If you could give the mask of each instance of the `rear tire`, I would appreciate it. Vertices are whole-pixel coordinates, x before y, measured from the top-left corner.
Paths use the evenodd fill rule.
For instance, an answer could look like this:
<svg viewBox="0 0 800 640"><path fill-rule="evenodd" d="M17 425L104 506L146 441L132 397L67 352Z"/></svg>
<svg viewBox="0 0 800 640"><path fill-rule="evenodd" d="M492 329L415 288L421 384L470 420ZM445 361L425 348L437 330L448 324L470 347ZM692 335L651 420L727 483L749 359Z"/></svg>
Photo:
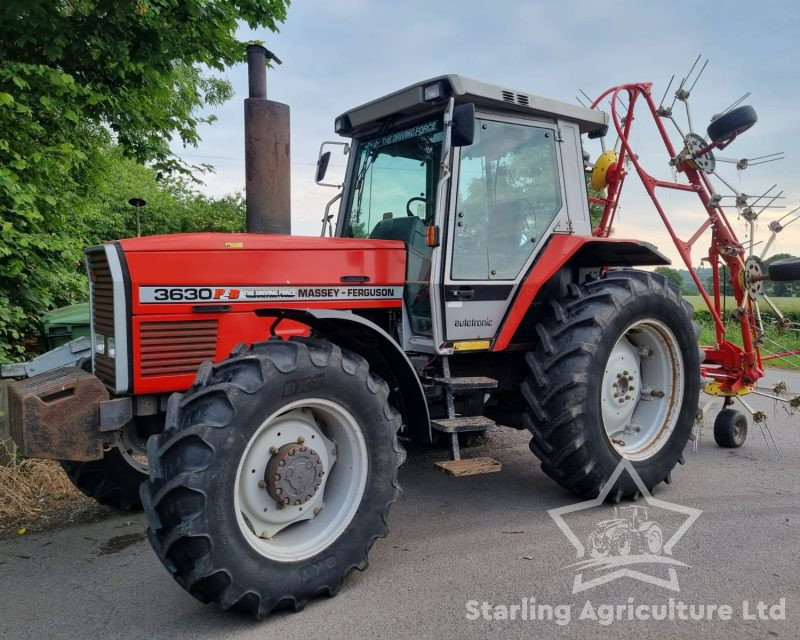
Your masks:
<svg viewBox="0 0 800 640"><path fill-rule="evenodd" d="M531 373L521 389L529 408L524 419L533 436L530 447L542 463L543 471L564 487L582 496L596 498L624 456L628 458L648 490L668 479L673 468L680 461L694 422L700 390L699 353L691 306L683 300L678 289L662 277L645 271L611 271L605 278L581 285L571 284L566 298L545 303L535 326L537 346L525 356ZM633 478L623 472L606 497L617 502L623 497L635 497L638 490Z"/></svg>
<svg viewBox="0 0 800 640"><path fill-rule="evenodd" d="M737 410L728 408L720 411L715 420L714 425L714 439L719 446L725 448L737 448L742 446L746 440L748 432L748 424L746 416Z"/></svg>
<svg viewBox="0 0 800 640"><path fill-rule="evenodd" d="M367 554L376 539L388 533L386 520L389 507L399 496L397 469L404 457L396 438L401 416L390 406L388 385L371 373L365 359L322 339L271 340L235 350L226 362L203 364L191 389L184 395L175 394L170 399L166 431L148 442L151 480L140 489L150 526L148 536L158 557L180 585L201 601L242 610L262 619L275 609L288 606L298 610L319 594L335 595L351 570L367 568ZM293 499L280 508L276 502L291 493Z"/></svg>

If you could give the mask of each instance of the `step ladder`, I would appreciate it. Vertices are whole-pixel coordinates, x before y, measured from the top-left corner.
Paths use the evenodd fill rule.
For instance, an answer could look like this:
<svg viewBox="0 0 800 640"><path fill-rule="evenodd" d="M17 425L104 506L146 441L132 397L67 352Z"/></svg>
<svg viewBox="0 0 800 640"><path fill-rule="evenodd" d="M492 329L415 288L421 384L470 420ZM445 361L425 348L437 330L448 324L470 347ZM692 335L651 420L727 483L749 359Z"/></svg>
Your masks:
<svg viewBox="0 0 800 640"><path fill-rule="evenodd" d="M431 384L443 389L448 417L431 419L431 428L450 436L450 444L451 460L435 462L436 466L449 475L460 476L497 472L501 470L501 464L496 460L486 457L462 459L460 453L459 434L466 432L484 432L495 428L495 422L484 416L457 416L455 409L455 393L479 393L485 390L497 388L497 380L487 377L452 377L451 374L448 356L442 356L442 376L429 378Z"/></svg>

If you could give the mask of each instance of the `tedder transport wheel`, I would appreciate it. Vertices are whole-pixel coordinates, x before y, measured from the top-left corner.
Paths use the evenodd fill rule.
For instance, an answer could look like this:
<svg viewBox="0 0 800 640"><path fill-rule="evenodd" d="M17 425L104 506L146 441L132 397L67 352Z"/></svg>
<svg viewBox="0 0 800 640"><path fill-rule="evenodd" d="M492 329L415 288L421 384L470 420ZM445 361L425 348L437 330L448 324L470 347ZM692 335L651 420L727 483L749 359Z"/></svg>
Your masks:
<svg viewBox="0 0 800 640"><path fill-rule="evenodd" d="M669 482L671 470L682 457L696 415L700 387L699 354L691 306L682 299L679 289L657 274L630 270L610 271L606 277L580 286L571 284L568 297L549 301L536 324L537 347L526 355L531 374L521 388L529 408L525 419L533 435L530 448L542 462L542 469L564 487L586 497L596 497L623 457L629 459L648 490L663 481ZM623 472L610 491L609 500L636 496L638 489L629 474Z"/></svg>
<svg viewBox="0 0 800 640"><path fill-rule="evenodd" d="M148 467L146 456L146 439L151 421L141 420L137 422L132 422L121 430L119 446L110 449L104 454L103 459L83 462L60 460L62 467L74 485L87 496L95 499L98 503L124 511L137 511L141 509L141 503L139 491L140 485L147 479ZM162 424L161 420L157 420L159 429Z"/></svg>
<svg viewBox="0 0 800 640"><path fill-rule="evenodd" d="M200 600L247 612L261 619L280 606L301 609L309 599L321 594L335 595L352 569L365 570L368 551L377 538L387 535L387 510L400 494L396 471L405 456L396 439L401 417L388 402L389 387L371 372L365 359L325 340L300 338L287 341L277 339L236 348L226 362L202 365L189 392L170 398L165 433L148 441L150 479L140 490L149 522L149 538L158 557L182 587Z"/></svg>
<svg viewBox="0 0 800 640"><path fill-rule="evenodd" d="M720 411L715 420L714 425L714 437L717 444L722 447L727 448L737 448L743 445L746 439L748 432L748 424L746 416L737 410L727 408Z"/></svg>

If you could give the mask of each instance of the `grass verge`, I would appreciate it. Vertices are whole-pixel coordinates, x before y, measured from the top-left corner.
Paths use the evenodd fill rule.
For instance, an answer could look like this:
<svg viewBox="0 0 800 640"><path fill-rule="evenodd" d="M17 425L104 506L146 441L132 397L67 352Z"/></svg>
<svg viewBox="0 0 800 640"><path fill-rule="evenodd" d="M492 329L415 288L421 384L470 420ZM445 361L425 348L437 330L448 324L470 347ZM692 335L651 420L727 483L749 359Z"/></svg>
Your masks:
<svg viewBox="0 0 800 640"><path fill-rule="evenodd" d="M109 516L113 512L80 493L72 484L57 461L47 460L26 459L12 461L8 466L0 466L0 539L80 522L86 522Z"/></svg>

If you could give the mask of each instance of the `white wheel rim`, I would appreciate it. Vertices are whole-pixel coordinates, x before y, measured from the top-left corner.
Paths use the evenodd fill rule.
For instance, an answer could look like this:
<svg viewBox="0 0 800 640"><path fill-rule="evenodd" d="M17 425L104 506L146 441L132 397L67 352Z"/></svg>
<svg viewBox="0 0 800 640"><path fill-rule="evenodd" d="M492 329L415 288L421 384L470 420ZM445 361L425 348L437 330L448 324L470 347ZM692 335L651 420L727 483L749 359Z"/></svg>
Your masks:
<svg viewBox="0 0 800 640"><path fill-rule="evenodd" d="M638 321L627 328L612 350L605 368L600 392L602 418L606 434L613 448L623 457L636 461L648 460L661 449L673 432L678 420L682 402L685 372L680 347L672 331L662 322L652 319Z"/></svg>
<svg viewBox="0 0 800 640"><path fill-rule="evenodd" d="M361 427L351 413L340 404L324 399L312 398L290 403L267 418L254 433L244 450L236 474L234 492L234 506L240 531L248 542L259 554L276 561L293 562L314 556L336 541L351 522L359 507L365 489L368 470L367 447ZM317 455L324 473L313 496L301 503L280 507L266 486L267 465L276 450L292 443L308 447Z"/></svg>

